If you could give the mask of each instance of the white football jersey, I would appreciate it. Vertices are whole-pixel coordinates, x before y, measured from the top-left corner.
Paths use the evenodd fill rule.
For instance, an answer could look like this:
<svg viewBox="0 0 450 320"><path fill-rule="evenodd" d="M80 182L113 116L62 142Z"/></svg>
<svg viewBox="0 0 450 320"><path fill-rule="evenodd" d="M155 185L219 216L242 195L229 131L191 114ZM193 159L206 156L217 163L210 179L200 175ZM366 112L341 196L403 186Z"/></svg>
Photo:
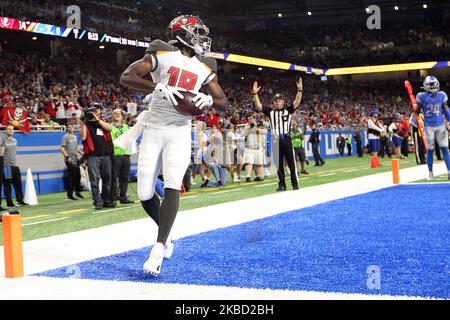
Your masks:
<svg viewBox="0 0 450 320"><path fill-rule="evenodd" d="M199 91L202 86L210 82L215 76L217 65L214 58L198 57L197 56L191 57L185 56L178 48L160 40L156 40L151 43L146 51L146 54L151 54L153 69L151 75L154 83L162 83L171 86L181 88L188 90ZM149 118L146 119L146 125L153 128L170 127L191 126L191 117L183 115L176 110L171 102L158 93L154 93L149 109Z"/></svg>

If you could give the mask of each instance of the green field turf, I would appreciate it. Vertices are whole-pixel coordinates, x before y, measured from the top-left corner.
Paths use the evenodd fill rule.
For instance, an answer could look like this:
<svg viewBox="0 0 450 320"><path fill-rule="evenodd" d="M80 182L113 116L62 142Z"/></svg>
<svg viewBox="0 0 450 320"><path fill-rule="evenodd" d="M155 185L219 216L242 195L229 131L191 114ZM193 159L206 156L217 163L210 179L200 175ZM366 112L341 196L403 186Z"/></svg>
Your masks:
<svg viewBox="0 0 450 320"><path fill-rule="evenodd" d="M429 181L426 179L421 180L413 182L416 183L450 183L449 179L448 181L448 176L447 174L443 174L445 175L436 176L434 180Z"/></svg>
<svg viewBox="0 0 450 320"><path fill-rule="evenodd" d="M136 194L136 183L130 185L129 192L132 200L136 200L136 204L128 205L119 204L116 209L94 210L91 199L87 199L90 193L83 192L86 199L70 202L65 200L66 194L62 192L37 196L40 204L35 206L17 208L22 215L23 225L23 240L29 240L92 228L143 218L147 216L141 207ZM231 201L270 194L275 192L277 179L275 174L264 182L238 183L232 183L223 188L212 188L200 189L199 176L197 176L197 185L192 187L191 191L181 197L180 210L192 209ZM363 159L354 157L347 158L328 159L325 166L319 167L306 167L312 175L300 177L300 188L307 187L343 180L350 179L391 170L390 159L381 160L383 167L375 169L369 169L370 158L366 155ZM411 156L409 160L401 161L401 169L417 165ZM288 177L288 189L292 188Z"/></svg>

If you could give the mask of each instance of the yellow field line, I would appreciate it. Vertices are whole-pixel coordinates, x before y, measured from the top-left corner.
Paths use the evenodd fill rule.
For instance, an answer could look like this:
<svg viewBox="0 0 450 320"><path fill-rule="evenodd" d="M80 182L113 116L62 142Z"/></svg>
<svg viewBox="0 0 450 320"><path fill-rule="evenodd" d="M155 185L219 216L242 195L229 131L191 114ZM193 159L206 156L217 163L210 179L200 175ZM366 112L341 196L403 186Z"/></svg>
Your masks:
<svg viewBox="0 0 450 320"><path fill-rule="evenodd" d="M21 219L25 221L28 220L36 219L40 218L47 217L50 215L45 214L47 215L39 215L23 218Z"/></svg>
<svg viewBox="0 0 450 320"><path fill-rule="evenodd" d="M82 209L75 209L63 211L57 212L57 214L67 214L79 212L85 211L88 209L84 209L80 208Z"/></svg>

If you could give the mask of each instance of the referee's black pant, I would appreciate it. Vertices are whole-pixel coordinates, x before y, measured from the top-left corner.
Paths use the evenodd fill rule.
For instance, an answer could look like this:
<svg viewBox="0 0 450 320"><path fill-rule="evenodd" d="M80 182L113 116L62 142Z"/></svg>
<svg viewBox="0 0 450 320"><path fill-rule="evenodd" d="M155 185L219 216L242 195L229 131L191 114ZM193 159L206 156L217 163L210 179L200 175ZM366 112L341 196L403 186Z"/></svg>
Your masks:
<svg viewBox="0 0 450 320"><path fill-rule="evenodd" d="M416 163L419 164L426 164L425 149L425 148L422 137L420 135L419 128L413 126L412 129L412 134L414 142L415 148L415 153Z"/></svg>
<svg viewBox="0 0 450 320"><path fill-rule="evenodd" d="M298 183L296 165L292 143L291 137L288 135L281 135L276 137L275 141L278 145L279 151L278 157L280 158L276 162L278 167L277 171L279 179L279 187L286 189L284 164L286 159L288 164L291 176L291 181L293 188L298 188Z"/></svg>

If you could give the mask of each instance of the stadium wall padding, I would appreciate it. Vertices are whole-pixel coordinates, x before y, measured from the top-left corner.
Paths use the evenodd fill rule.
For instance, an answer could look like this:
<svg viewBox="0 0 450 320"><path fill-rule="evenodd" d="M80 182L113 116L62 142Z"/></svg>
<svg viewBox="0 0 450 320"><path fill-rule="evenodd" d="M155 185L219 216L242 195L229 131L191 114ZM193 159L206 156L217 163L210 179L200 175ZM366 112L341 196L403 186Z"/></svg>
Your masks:
<svg viewBox="0 0 450 320"><path fill-rule="evenodd" d="M36 191L39 195L53 192L60 192L65 190L65 181L64 176L66 167L62 156L59 151L61 140L65 133L63 132L35 132L31 133L15 133L14 136L18 142L17 157L17 162L21 169L23 189L25 191L26 174L29 167L32 171ZM333 158L339 156L336 144L336 139L339 133L345 135L354 133L351 131L321 131L321 140L320 151L323 158ZM135 175L137 171L137 155L132 156L132 170L131 174ZM311 144L306 143L306 154L312 160L312 155ZM356 147L354 139L353 142L352 154L356 155ZM310 132L305 133L305 141L309 140ZM366 143L365 135L363 132L363 147ZM81 141L77 133L77 135L81 146Z"/></svg>

